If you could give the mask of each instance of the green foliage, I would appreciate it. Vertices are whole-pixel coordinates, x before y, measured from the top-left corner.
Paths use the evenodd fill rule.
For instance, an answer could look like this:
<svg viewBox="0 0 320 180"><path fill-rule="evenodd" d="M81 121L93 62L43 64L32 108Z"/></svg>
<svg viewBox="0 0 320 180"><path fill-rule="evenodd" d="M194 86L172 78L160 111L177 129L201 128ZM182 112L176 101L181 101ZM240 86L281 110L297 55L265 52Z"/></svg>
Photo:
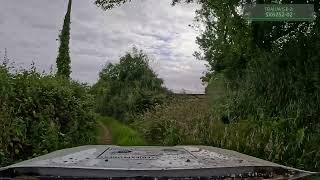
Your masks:
<svg viewBox="0 0 320 180"><path fill-rule="evenodd" d="M278 118L277 121L266 119L260 123L256 123L256 119L241 120L236 123L224 124L218 121L208 125L210 129L207 135L206 144L210 144L215 146L234 150L257 157L293 167L318 171L320 168L318 163L320 159L319 147L316 143L320 141L319 137L311 136L308 138L305 137L306 129L300 129L295 132L288 132L291 130L284 130L290 125L295 125L292 119L284 119Z"/></svg>
<svg viewBox="0 0 320 180"><path fill-rule="evenodd" d="M269 60L273 58L270 54L277 56L277 53L283 53L283 47L287 45L293 44L292 40L298 37L300 42L305 42L308 40L299 38L302 36L308 36L317 39L319 28L318 22L319 5L315 3L315 10L317 17L315 22L255 22L249 23L244 16L238 9L246 5L258 3L269 3L271 2L262 0L258 1L246 1L236 0L232 1L216 0L210 1L201 1L202 8L196 13L198 14L196 20L203 22L205 24L206 28L197 41L204 53L204 57L201 57L209 62L213 71L218 72L223 72L227 78L236 82L238 79L242 79L243 72L247 67L248 63L253 63L260 60L266 63ZM295 4L304 3L313 3L309 1L298 1L281 1L281 3L291 3ZM299 50L302 51L307 48L307 46ZM294 49L298 49L298 47L294 47Z"/></svg>
<svg viewBox="0 0 320 180"><path fill-rule="evenodd" d="M102 122L107 128L111 131L112 141L114 145L129 146L133 146L146 145L146 143L144 139L142 138L140 134L128 126L124 124L123 124L116 120L112 118L100 116L99 118L98 116L98 121Z"/></svg>
<svg viewBox="0 0 320 180"><path fill-rule="evenodd" d="M235 121L224 121L224 118L228 118L231 114L225 109L230 109L233 103L229 98L233 96L228 87L229 82L220 74L212 77L207 89L207 99L194 100L184 99L174 100L169 104L159 106L141 116L137 117L133 125L144 135L148 142L152 142L156 145L199 144L214 146L233 150L260 158L286 165L302 169L320 171L320 145L319 147L320 138L319 133L312 131L306 126L298 126L299 118L269 117L265 117L259 120L255 117L249 117Z"/></svg>
<svg viewBox="0 0 320 180"><path fill-rule="evenodd" d="M320 47L319 18L319 5L315 3L315 10L317 17L315 22L257 22L247 23L243 15L236 10L239 6L255 3L250 1L229 1L215 0L202 3L202 9L198 11L198 19L202 21L206 24L206 31L198 38L198 42L204 52L204 59L208 61L211 66L212 72L219 73L223 73L225 78L230 82L229 86L234 89L234 95L230 99L230 105L226 111L229 111L232 119L247 118L248 116L263 117L274 117L295 118L297 115L300 122L299 126L304 127L311 123L314 128L318 126L315 120L319 117L320 67L320 54L314 50ZM294 1L292 2L282 1L282 3L301 3L301 1ZM266 1L260 1L256 3L269 3Z"/></svg>
<svg viewBox="0 0 320 180"><path fill-rule="evenodd" d="M254 22L250 24L246 23L244 17L240 14L236 13L235 8L240 4L250 2L230 1L223 4L219 0L203 3L203 8L197 16L207 24L206 31L198 38L198 42L204 51L206 59L210 64L215 73L223 73L230 84L231 90L223 103L219 105L215 113L218 119L228 123L234 121L233 125L240 130L231 130L240 134L244 134L248 131L241 128L244 119L248 119L248 125L242 126L255 127L253 139L262 146L264 150L253 147L247 149L229 146L223 143L222 147L234 149L285 164L312 170L319 170L319 151L320 133L319 129L320 105L320 80L320 54L314 50L319 48L320 43L319 24L319 5L315 4L316 21L312 23L306 22ZM257 133L267 136L275 149L270 153L270 157L265 154L269 145L264 143ZM245 140L246 135L241 135L237 141ZM229 134L225 131L224 136ZM214 19L209 17L218 17ZM217 140L221 138L216 136Z"/></svg>
<svg viewBox="0 0 320 180"><path fill-rule="evenodd" d="M280 151L274 151L269 159L294 166L309 169L320 169L318 164L320 133L319 129L320 105L320 69L319 52L314 50L320 47L319 3L315 3L315 12L316 18L314 22L257 22L247 23L245 17L236 9L246 4L263 3L271 3L267 1L242 1L238 0L232 1L215 0L201 2L202 8L198 12L197 19L205 23L206 29L197 41L204 52L204 59L208 61L212 69L207 80L214 78L218 73L222 73L228 83L229 90L227 95L222 102L214 106L216 119L221 120L225 123L231 123L241 130L234 131L240 134L247 132L240 127L244 120L248 120L250 126L257 127L258 132L266 135L274 143L279 143L275 146ZM250 150L235 149L265 158L267 157L256 148ZM284 3L314 3L310 1L300 1L280 1ZM257 143L263 143L256 133ZM229 146L225 144L222 146L228 148Z"/></svg>
<svg viewBox="0 0 320 180"><path fill-rule="evenodd" d="M3 166L7 164L44 154L54 150L90 143L94 143L94 137L95 119L93 115L93 98L88 93L88 87L69 80L51 75L40 74L36 72L35 68L13 73L9 73L9 69L2 65L0 68L0 155L0 165Z"/></svg>
<svg viewBox="0 0 320 180"><path fill-rule="evenodd" d="M57 75L62 77L69 78L71 73L71 69L70 64L71 63L69 51L70 31L71 18L71 14L72 0L69 0L67 13L66 13L64 21L63 28L60 35L59 34L60 44L58 56L56 62L57 67L58 71L57 70Z"/></svg>
<svg viewBox="0 0 320 180"><path fill-rule="evenodd" d="M95 4L105 10L111 9L122 4L127 3L125 2L129 2L132 0L95 0Z"/></svg>
<svg viewBox="0 0 320 180"><path fill-rule="evenodd" d="M249 1L237 0L173 0L173 4L180 2L198 2L202 7L197 12L196 20L205 24L205 31L196 39L204 55L198 58L207 60L212 70L202 79L209 83L207 93L212 102L203 107L203 102L172 102L168 105L158 106L137 118L136 125L150 141L159 144L176 144L195 143L212 145L232 149L259 157L295 167L319 171L320 114L320 55L318 50L320 46L320 5L318 1L296 0L284 0L278 2L284 4L314 4L316 18L314 22L255 22L249 23L239 9L248 4L265 4L272 3L268 0ZM100 5L105 9L109 9L128 1L124 0L109 1L105 0L97 0L96 4ZM213 109L212 118L207 117L208 109Z"/></svg>
<svg viewBox="0 0 320 180"><path fill-rule="evenodd" d="M162 103L166 95L167 91L163 86L162 88L163 80L159 79L149 66L149 60L147 56L140 51L133 49L133 51L120 58L120 64L108 64L100 73L100 78L91 91L96 95L97 105L97 111L102 114L114 117L123 121L128 121L133 114L141 113L155 105Z"/></svg>
<svg viewBox="0 0 320 180"><path fill-rule="evenodd" d="M199 133L205 131L203 122L209 120L211 115L209 103L204 100L187 99L177 98L173 98L170 103L158 106L142 115L136 117L136 119L133 125L135 127L144 134L147 141L155 144L156 145L166 145L189 144L202 144L200 139L206 135Z"/></svg>
<svg viewBox="0 0 320 180"><path fill-rule="evenodd" d="M104 10L108 10L113 8L119 6L128 2L131 2L131 0L95 0L95 4L99 7L100 7ZM172 3L172 5L175 5L176 3L182 1L180 0L173 0ZM185 2L190 3L188 2L193 2L193 0L185 0Z"/></svg>

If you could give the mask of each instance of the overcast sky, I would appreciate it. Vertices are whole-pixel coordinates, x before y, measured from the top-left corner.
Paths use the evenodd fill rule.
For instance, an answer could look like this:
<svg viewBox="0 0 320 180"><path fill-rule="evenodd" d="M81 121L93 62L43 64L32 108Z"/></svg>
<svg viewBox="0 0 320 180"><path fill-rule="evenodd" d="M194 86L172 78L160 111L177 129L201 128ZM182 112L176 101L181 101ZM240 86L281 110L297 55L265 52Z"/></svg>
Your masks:
<svg viewBox="0 0 320 180"><path fill-rule="evenodd" d="M170 0L136 0L121 7L106 12L95 6L92 0L74 0L72 12L71 39L70 45L72 66L72 79L92 84L97 81L99 72L107 62L113 63L118 62L120 56L135 46L145 51L153 59L152 66L154 70L165 82L165 86L175 91L179 91L183 89L194 92L203 92L204 88L200 79L206 69L203 62L196 60L192 55L198 48L195 42L198 32L187 25L193 23L196 8L196 4L170 6ZM50 67L55 68L55 61L59 44L56 40L61 29L67 6L67 0L0 0L0 49L2 57L5 48L7 48L9 58L15 61L19 67L29 67L33 60L40 71L49 71Z"/></svg>

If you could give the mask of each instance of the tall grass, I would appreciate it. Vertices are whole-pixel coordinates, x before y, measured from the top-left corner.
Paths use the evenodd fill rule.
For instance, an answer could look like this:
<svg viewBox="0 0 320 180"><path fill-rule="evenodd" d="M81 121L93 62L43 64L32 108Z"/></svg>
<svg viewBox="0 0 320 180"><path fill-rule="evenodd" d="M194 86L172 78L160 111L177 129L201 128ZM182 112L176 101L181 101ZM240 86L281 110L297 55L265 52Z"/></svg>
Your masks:
<svg viewBox="0 0 320 180"><path fill-rule="evenodd" d="M232 110L234 94L229 90L227 82L221 74L213 78L207 89L207 100L175 100L168 104L159 106L139 117L135 122L135 127L139 129L149 141L155 144L160 145L195 144L209 145L233 150L267 160L294 167L309 170L320 171L320 133L308 132L306 126L299 127L297 123L298 119L281 116L276 117L260 116L260 119L255 115L240 119L233 118L235 113Z"/></svg>
<svg viewBox="0 0 320 180"><path fill-rule="evenodd" d="M147 112L139 117L137 117L134 123L134 127L144 134L148 141L156 145L166 145L189 144L197 144L201 141L201 137L199 132L205 131L203 123L210 118L210 108L206 102L202 102L200 103L194 100L189 101L185 101L177 99L172 102L166 105L158 106L154 108L154 110Z"/></svg>
<svg viewBox="0 0 320 180"><path fill-rule="evenodd" d="M131 146L146 145L146 143L142 136L139 133L128 126L110 117L100 116L99 116L97 120L103 123L109 130L111 134L112 139L112 143L115 145L127 146Z"/></svg>

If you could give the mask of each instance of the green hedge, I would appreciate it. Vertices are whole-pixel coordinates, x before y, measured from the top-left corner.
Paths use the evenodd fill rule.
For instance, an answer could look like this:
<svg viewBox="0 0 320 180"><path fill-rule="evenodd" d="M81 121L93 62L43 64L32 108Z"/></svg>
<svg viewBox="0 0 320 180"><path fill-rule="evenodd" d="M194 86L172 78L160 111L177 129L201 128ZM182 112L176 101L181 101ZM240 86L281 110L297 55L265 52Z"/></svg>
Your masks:
<svg viewBox="0 0 320 180"><path fill-rule="evenodd" d="M38 73L33 69L29 71L25 70L14 73L10 73L7 67L1 66L0 69L0 160L0 166L44 154L54 150L85 144L94 143L95 139L94 135L95 121L93 114L93 103L92 98L88 92L88 87L72 81L55 77L52 75L46 75Z"/></svg>

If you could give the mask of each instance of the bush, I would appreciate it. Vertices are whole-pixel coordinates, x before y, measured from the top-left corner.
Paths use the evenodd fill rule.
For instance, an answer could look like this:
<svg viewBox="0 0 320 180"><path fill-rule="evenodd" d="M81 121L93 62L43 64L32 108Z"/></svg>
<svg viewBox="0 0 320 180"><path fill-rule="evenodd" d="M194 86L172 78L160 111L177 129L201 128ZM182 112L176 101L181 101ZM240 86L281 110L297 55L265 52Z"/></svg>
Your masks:
<svg viewBox="0 0 320 180"><path fill-rule="evenodd" d="M182 145L189 144L214 146L233 150L256 157L293 167L307 170L320 171L320 148L318 142L320 142L319 134L309 133L305 128L297 129L293 119L277 118L279 119L264 119L264 121L258 121L254 118L244 120L240 120L225 124L221 121L219 116L214 115L208 111L209 107L201 102L176 102L169 105L158 107L142 116L134 124L147 140L155 145Z"/></svg>
<svg viewBox="0 0 320 180"><path fill-rule="evenodd" d="M320 160L320 148L317 143L320 139L317 133L307 137L307 133L305 129L300 129L294 132L292 131L294 129L294 122L290 119L279 118L275 120L266 119L258 124L255 118L252 119L242 120L228 124L224 124L220 121L216 121L207 124L208 130L207 137L205 143L209 145L235 150L239 152L251 155L260 158L297 168L309 170L319 171L320 168L318 163ZM290 130L287 128L293 126Z"/></svg>
<svg viewBox="0 0 320 180"><path fill-rule="evenodd" d="M281 163L312 170L319 170L320 153L320 124L319 120L320 114L320 81L319 77L320 69L319 53L314 51L320 44L319 36L297 33L297 37L288 38L281 49L271 54L264 53L262 57L260 57L249 63L244 75L244 78L239 81L241 85L234 91L228 99L227 105L223 110L229 115L228 119L235 120L251 119L250 123L260 124L261 126L271 128L272 137L278 141L277 147L279 151L271 153L271 159Z"/></svg>
<svg viewBox="0 0 320 180"><path fill-rule="evenodd" d="M307 124L301 127L299 117L291 118L281 116L275 117L262 116L258 119L254 115L241 119L229 119L232 115L232 107L234 102L230 100L234 97L228 87L228 83L222 75L218 74L212 78L207 88L206 99L195 100L183 99L175 100L168 104L162 105L155 108L138 117L134 125L145 137L149 142L153 142L157 145L199 144L219 147L233 150L260 158L271 161L290 166L303 169L316 171L320 171L320 145L319 147L320 137L315 128L311 131Z"/></svg>
<svg viewBox="0 0 320 180"><path fill-rule="evenodd" d="M209 104L205 101L197 100L192 99L184 100L180 98L173 98L170 103L162 105L157 106L151 110L147 111L143 115L137 116L133 126L137 128L144 135L148 142L154 143L154 145L166 145L189 144L205 144L202 140L206 135L206 126L204 123L210 120L211 115L210 108Z"/></svg>
<svg viewBox="0 0 320 180"><path fill-rule="evenodd" d="M136 114L141 113L157 104L161 104L164 100L168 91L164 88L162 79L158 78L149 65L149 58L141 51L134 48L133 51L120 58L120 64L108 64L100 73L100 80L93 86L92 93L96 96L97 106L97 111L104 115L111 116L124 122L128 122L130 120L131 116Z"/></svg>
<svg viewBox="0 0 320 180"><path fill-rule="evenodd" d="M9 73L9 69L5 66L1 66L0 71L0 161L1 166L17 161L22 160L47 153L51 151L63 148L85 144L94 142L94 134L95 120L93 114L93 107L92 98L88 93L88 87L66 79L54 77L53 75L48 75L37 73L34 68L31 70L24 70L14 73Z"/></svg>

